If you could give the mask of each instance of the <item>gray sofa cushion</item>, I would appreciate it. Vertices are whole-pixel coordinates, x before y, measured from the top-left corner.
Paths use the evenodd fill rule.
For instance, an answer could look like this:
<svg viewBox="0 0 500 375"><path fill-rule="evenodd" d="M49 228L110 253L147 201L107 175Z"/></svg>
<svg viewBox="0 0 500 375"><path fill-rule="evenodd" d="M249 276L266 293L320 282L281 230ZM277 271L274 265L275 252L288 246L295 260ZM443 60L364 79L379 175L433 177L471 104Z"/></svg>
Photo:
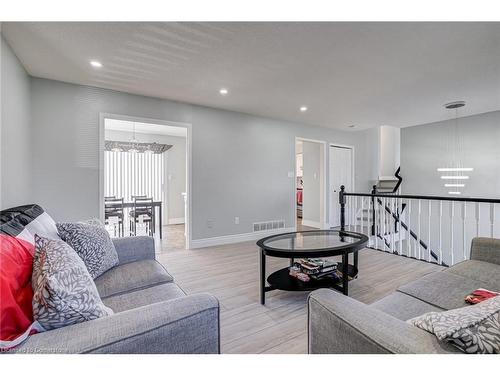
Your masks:
<svg viewBox="0 0 500 375"><path fill-rule="evenodd" d="M392 316L405 321L411 318L430 312L435 312L444 311L442 309L406 294L397 291L381 299L370 305L371 306Z"/></svg>
<svg viewBox="0 0 500 375"><path fill-rule="evenodd" d="M490 289L494 288L491 284L480 281L467 278L451 272L441 271L429 274L415 281L398 288L399 291L445 310L456 309L467 305L464 300L465 296L476 289L481 288Z"/></svg>
<svg viewBox="0 0 500 375"><path fill-rule="evenodd" d="M219 353L219 305L216 298L207 294L197 294L121 312L114 315L37 334L32 336L21 345L12 350L12 352L33 354L44 353L58 354L67 353L173 353Z"/></svg>
<svg viewBox="0 0 500 375"><path fill-rule="evenodd" d="M108 271L94 280L101 298L109 297L132 291L146 288L152 286L169 282L174 279L170 276L161 264L154 260L142 260L118 266Z"/></svg>
<svg viewBox="0 0 500 375"><path fill-rule="evenodd" d="M124 311L147 305L182 297L186 295L175 283L171 282L143 289L106 298L103 299L104 304L112 309L115 313Z"/></svg>
<svg viewBox="0 0 500 375"><path fill-rule="evenodd" d="M495 264L482 261L474 260L469 260L460 263L446 270L445 272L449 272L458 275L472 279L481 281L489 284L494 287L494 292L500 292L500 265Z"/></svg>

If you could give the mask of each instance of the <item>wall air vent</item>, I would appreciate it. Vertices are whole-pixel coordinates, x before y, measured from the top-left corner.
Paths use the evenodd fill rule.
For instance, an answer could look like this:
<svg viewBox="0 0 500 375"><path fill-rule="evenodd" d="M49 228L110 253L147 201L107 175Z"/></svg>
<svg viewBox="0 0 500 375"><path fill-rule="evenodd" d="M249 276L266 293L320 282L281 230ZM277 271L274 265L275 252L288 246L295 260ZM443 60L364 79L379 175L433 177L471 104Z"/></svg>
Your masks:
<svg viewBox="0 0 500 375"><path fill-rule="evenodd" d="M285 227L285 221L283 220L275 220L273 221L263 222L253 223L253 230L254 232L263 231L267 231L281 229Z"/></svg>

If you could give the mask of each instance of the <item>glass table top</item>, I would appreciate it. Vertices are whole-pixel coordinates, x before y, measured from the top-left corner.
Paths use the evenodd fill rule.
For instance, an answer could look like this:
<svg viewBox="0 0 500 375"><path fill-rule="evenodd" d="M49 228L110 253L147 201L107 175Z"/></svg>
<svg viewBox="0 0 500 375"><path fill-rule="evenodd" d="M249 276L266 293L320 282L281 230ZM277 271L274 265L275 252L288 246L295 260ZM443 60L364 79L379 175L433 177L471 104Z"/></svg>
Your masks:
<svg viewBox="0 0 500 375"><path fill-rule="evenodd" d="M314 251L324 249L329 249L342 248L346 246L353 245L366 239L364 235L352 232L341 232L338 230L319 230L315 231L309 231L289 233L285 234L272 236L259 241L258 245L269 249L287 251Z"/></svg>

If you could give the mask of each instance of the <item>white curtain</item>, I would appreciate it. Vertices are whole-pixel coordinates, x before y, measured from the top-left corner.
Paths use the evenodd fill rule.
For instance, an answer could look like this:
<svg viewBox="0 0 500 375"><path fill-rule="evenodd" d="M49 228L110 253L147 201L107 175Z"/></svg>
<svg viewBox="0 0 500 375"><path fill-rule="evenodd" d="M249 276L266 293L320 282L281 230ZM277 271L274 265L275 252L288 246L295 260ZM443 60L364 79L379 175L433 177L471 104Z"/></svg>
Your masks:
<svg viewBox="0 0 500 375"><path fill-rule="evenodd" d="M131 195L145 195L148 197L152 197L154 201L162 201L164 196L163 192L164 184L164 153L160 154L120 152L105 151L105 160L104 171L105 178L104 187L105 196L114 196L118 198L124 198L124 202L131 201Z"/></svg>

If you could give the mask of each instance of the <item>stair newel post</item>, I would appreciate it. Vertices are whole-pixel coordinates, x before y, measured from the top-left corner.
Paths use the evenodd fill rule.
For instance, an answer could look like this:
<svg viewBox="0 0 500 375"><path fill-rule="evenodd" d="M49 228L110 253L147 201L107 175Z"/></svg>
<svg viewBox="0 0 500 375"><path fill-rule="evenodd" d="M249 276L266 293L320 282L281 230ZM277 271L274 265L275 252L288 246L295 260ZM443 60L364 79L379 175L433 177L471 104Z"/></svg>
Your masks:
<svg viewBox="0 0 500 375"><path fill-rule="evenodd" d="M376 185L373 185L371 193L372 195L371 199L372 203L372 226L371 231L373 236L375 236L375 221L376 217L375 208L375 194L377 193L377 189Z"/></svg>
<svg viewBox="0 0 500 375"><path fill-rule="evenodd" d="M346 202L345 193L345 186L341 185L339 194L340 212L340 227L341 231L345 231L345 206Z"/></svg>

